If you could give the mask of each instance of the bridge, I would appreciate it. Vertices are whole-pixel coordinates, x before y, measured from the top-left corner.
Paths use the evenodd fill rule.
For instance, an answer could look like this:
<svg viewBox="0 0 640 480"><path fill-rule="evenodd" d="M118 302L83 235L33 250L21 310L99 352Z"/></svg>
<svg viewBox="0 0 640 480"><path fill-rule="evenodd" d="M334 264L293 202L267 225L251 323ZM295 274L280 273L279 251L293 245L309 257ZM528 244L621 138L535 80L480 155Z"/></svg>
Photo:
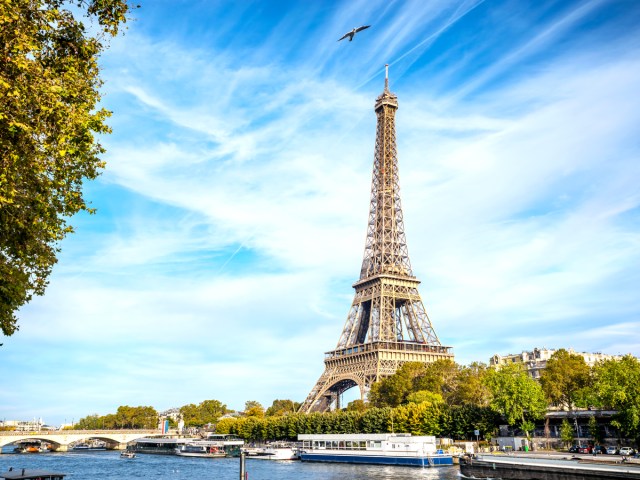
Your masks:
<svg viewBox="0 0 640 480"><path fill-rule="evenodd" d="M122 450L126 448L127 443L139 438L156 436L159 437L176 437L178 434L173 434L162 433L156 429L151 430L69 430L47 431L19 432L12 431L8 432L0 432L0 452L4 446L11 444L25 442L45 442L51 445L52 451L65 452L69 450L69 445L81 442L86 442L92 440L100 440L106 443L108 449Z"/></svg>

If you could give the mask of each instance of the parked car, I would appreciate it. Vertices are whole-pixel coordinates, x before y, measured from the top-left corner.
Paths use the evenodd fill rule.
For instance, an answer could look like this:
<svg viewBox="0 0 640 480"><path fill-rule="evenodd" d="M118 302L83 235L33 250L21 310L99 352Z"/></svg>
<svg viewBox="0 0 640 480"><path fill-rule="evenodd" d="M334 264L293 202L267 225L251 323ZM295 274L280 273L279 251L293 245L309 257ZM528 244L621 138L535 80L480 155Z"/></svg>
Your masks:
<svg viewBox="0 0 640 480"><path fill-rule="evenodd" d="M618 453L618 450L616 446L608 446L606 449L606 454L614 455Z"/></svg>
<svg viewBox="0 0 640 480"><path fill-rule="evenodd" d="M568 450L569 453L578 453L579 451L580 446L576 445L572 445Z"/></svg>
<svg viewBox="0 0 640 480"><path fill-rule="evenodd" d="M579 447L579 453L587 454L592 453L592 448L591 446L583 445Z"/></svg>
<svg viewBox="0 0 640 480"><path fill-rule="evenodd" d="M623 447L619 449L619 455L630 456L635 454L635 450L633 448L629 447Z"/></svg>
<svg viewBox="0 0 640 480"><path fill-rule="evenodd" d="M597 454L606 454L607 452L607 447L606 447L603 445L599 445L595 447L595 449Z"/></svg>

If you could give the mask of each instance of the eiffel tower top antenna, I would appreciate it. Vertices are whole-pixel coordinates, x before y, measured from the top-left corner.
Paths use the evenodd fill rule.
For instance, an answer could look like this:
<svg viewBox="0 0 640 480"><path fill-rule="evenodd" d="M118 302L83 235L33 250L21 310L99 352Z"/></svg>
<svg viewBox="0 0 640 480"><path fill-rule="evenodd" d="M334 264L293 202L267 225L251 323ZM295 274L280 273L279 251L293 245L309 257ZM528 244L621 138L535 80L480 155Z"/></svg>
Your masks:
<svg viewBox="0 0 640 480"><path fill-rule="evenodd" d="M388 77L389 64L385 64L385 91L388 91L389 84Z"/></svg>

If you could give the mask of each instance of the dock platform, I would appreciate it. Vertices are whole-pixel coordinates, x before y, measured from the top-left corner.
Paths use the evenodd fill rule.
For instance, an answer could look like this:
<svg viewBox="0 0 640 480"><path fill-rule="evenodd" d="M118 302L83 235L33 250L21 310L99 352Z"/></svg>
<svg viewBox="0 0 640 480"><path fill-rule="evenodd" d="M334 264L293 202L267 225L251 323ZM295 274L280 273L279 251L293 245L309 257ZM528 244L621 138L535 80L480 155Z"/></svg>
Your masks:
<svg viewBox="0 0 640 480"><path fill-rule="evenodd" d="M625 463L613 464L589 461L589 459L563 459L557 458L490 455L483 454L473 457L463 457L460 461L460 468L462 475L479 479L494 478L500 478L504 480L597 480L640 479L640 467L633 463Z"/></svg>

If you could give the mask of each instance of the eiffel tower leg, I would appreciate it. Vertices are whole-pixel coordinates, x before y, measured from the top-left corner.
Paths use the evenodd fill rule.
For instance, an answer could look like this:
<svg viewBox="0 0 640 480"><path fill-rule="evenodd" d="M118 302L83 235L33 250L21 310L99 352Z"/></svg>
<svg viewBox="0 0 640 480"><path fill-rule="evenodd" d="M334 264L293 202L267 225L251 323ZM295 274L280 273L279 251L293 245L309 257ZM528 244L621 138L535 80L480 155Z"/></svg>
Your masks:
<svg viewBox="0 0 640 480"><path fill-rule="evenodd" d="M316 411L324 412L329 410L331 403L330 397L327 397L324 393L329 386L327 384L328 375L325 368L325 371L318 380L299 410L301 413L310 413Z"/></svg>

